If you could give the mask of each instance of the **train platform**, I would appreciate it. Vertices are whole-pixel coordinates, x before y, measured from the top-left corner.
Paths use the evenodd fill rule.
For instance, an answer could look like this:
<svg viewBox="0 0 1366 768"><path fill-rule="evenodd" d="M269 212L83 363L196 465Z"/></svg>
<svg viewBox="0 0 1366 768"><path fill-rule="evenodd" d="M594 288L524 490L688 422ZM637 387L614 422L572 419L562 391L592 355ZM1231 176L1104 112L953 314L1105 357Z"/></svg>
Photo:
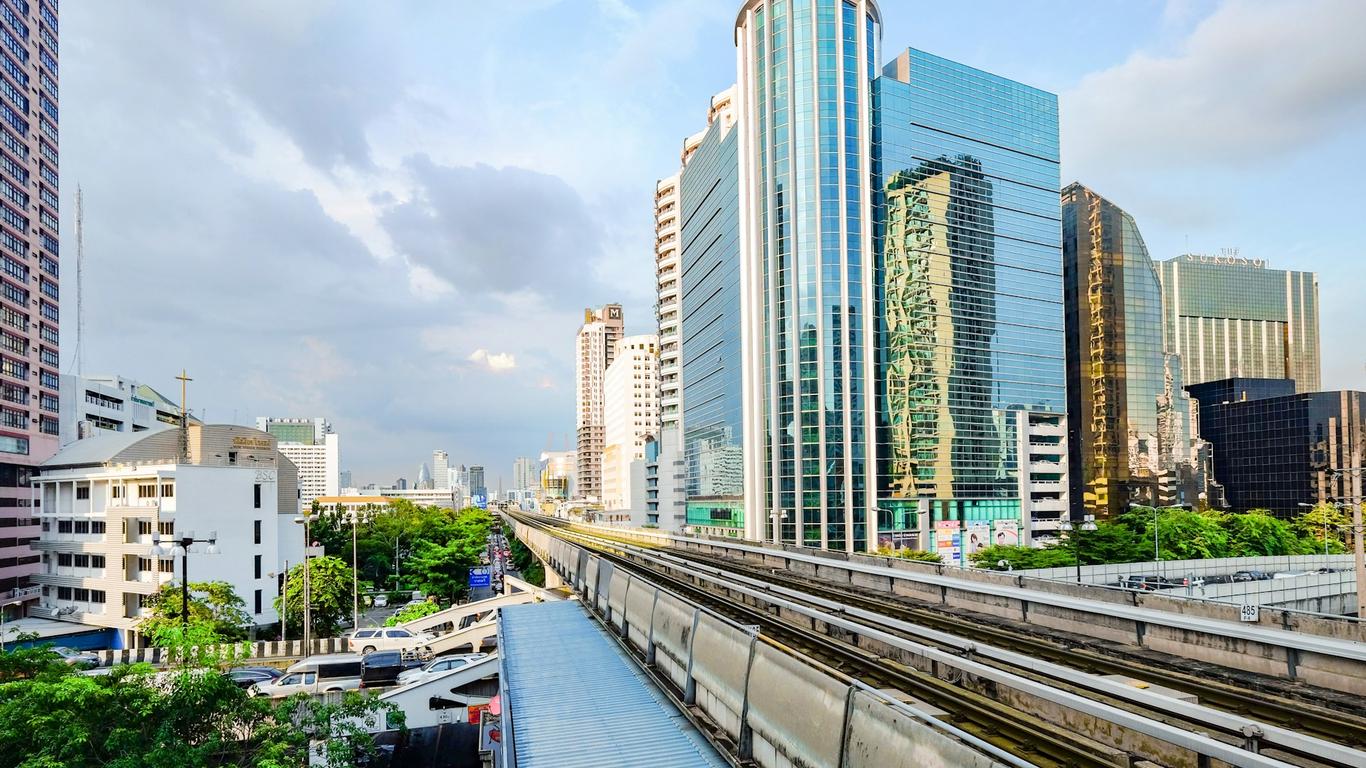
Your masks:
<svg viewBox="0 0 1366 768"><path fill-rule="evenodd" d="M576 599L561 601L505 606L500 609L498 636L503 723L498 757L501 768L568 768L606 766L653 768L723 768L728 764L695 727Z"/></svg>

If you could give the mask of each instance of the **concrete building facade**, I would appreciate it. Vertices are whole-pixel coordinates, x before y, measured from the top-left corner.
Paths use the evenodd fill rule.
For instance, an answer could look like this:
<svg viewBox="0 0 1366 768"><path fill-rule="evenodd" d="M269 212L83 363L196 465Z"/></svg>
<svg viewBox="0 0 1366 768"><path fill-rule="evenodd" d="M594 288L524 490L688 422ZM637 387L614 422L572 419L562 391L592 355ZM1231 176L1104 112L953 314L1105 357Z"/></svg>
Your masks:
<svg viewBox="0 0 1366 768"><path fill-rule="evenodd" d="M602 496L602 456L605 445L604 430L603 393L604 375L614 358L617 342L624 334L624 320L621 305L609 304L595 310L586 308L584 322L576 336L576 374L577 484L576 497L598 502Z"/></svg>
<svg viewBox="0 0 1366 768"><path fill-rule="evenodd" d="M433 451L431 476L434 488L440 490L449 490L452 486L448 452L438 449Z"/></svg>
<svg viewBox="0 0 1366 768"><path fill-rule="evenodd" d="M138 432L180 424L180 405L147 385L119 376L87 376L61 375L60 442L63 447L78 439L105 432ZM190 423L199 423L199 419L189 416Z"/></svg>
<svg viewBox="0 0 1366 768"><path fill-rule="evenodd" d="M307 419L258 417L257 428L276 437L279 451L297 465L299 476L300 505L302 509L310 509L313 499L322 496L337 496L340 491L339 437L323 417Z"/></svg>
<svg viewBox="0 0 1366 768"><path fill-rule="evenodd" d="M653 334L624 337L617 341L613 359L604 376L604 449L602 465L602 505L606 512L630 509L632 501L632 462L645 460L645 440L655 438L659 425L659 357L658 336Z"/></svg>
<svg viewBox="0 0 1366 768"><path fill-rule="evenodd" d="M189 581L225 581L233 585L255 625L267 625L279 620L272 603L277 595L276 574L303 557L303 530L292 521L298 510L297 472L270 434L237 425L190 425L186 430L188 454L182 455L180 429L165 428L139 432L107 433L73 443L45 462L32 484L32 492L41 502L42 534L34 546L41 554L40 572L34 577L43 592L31 615L117 629L131 634L148 612L146 599L168 581L184 579L179 558L158 557L151 551L159 536L215 537L220 554L205 554L203 543L192 546L188 557Z"/></svg>

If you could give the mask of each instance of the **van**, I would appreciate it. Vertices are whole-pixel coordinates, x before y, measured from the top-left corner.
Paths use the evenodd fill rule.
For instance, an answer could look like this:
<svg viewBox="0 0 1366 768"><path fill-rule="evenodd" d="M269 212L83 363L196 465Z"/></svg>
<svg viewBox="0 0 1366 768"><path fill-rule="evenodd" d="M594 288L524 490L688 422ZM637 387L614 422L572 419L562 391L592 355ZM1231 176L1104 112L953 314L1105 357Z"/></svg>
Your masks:
<svg viewBox="0 0 1366 768"><path fill-rule="evenodd" d="M434 635L424 633L419 634L400 627L373 627L356 629L347 636L348 647L351 651L366 654L379 650L399 650L418 652L425 646L435 639Z"/></svg>
<svg viewBox="0 0 1366 768"><path fill-rule="evenodd" d="M362 670L362 656L355 654L327 654L309 657L289 667L282 676L274 680L255 684L249 691L253 696L265 696L273 699L286 697L299 693L314 694L359 689Z"/></svg>

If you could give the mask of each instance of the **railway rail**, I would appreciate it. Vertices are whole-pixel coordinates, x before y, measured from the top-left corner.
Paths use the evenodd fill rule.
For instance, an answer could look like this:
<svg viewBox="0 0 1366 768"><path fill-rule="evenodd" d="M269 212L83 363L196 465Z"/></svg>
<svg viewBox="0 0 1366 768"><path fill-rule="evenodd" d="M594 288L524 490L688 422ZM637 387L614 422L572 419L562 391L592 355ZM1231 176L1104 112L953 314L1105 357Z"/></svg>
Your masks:
<svg viewBox="0 0 1366 768"><path fill-rule="evenodd" d="M574 530L560 521L513 514L513 520L555 536L741 622L758 625L765 635L878 687L893 688L942 709L953 724L1040 765L1127 765L1140 758L1169 765L1222 763L1240 765L1366 766L1366 755L1355 748L1366 734L1366 721L1354 715L1319 711L1299 704L1265 700L1231 686L1168 674L1129 661L1109 659L998 628L987 628L863 593L846 585L832 586L687 552L666 551ZM1118 674L1194 692L1232 712L1163 696L1100 676ZM1020 709L1031 702L1044 702L1044 717Z"/></svg>

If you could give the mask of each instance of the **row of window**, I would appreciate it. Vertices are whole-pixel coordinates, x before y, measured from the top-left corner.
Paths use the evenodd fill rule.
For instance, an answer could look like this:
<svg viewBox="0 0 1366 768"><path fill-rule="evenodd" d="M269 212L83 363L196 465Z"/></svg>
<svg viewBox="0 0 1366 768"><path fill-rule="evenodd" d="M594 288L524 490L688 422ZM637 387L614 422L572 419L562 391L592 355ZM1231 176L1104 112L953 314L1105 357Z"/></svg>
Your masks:
<svg viewBox="0 0 1366 768"><path fill-rule="evenodd" d="M101 568L106 567L106 560L105 555L99 554L71 553L58 553L57 558L58 565L62 567Z"/></svg>
<svg viewBox="0 0 1366 768"><path fill-rule="evenodd" d="M57 533L84 534L104 535L106 531L106 522L102 520L57 520Z"/></svg>
<svg viewBox="0 0 1366 768"><path fill-rule="evenodd" d="M105 591L82 588L62 587L57 587L57 598L61 600L71 600L82 602L98 603L102 604L106 602L106 595ZM49 588L44 587L44 595L47 597Z"/></svg>

